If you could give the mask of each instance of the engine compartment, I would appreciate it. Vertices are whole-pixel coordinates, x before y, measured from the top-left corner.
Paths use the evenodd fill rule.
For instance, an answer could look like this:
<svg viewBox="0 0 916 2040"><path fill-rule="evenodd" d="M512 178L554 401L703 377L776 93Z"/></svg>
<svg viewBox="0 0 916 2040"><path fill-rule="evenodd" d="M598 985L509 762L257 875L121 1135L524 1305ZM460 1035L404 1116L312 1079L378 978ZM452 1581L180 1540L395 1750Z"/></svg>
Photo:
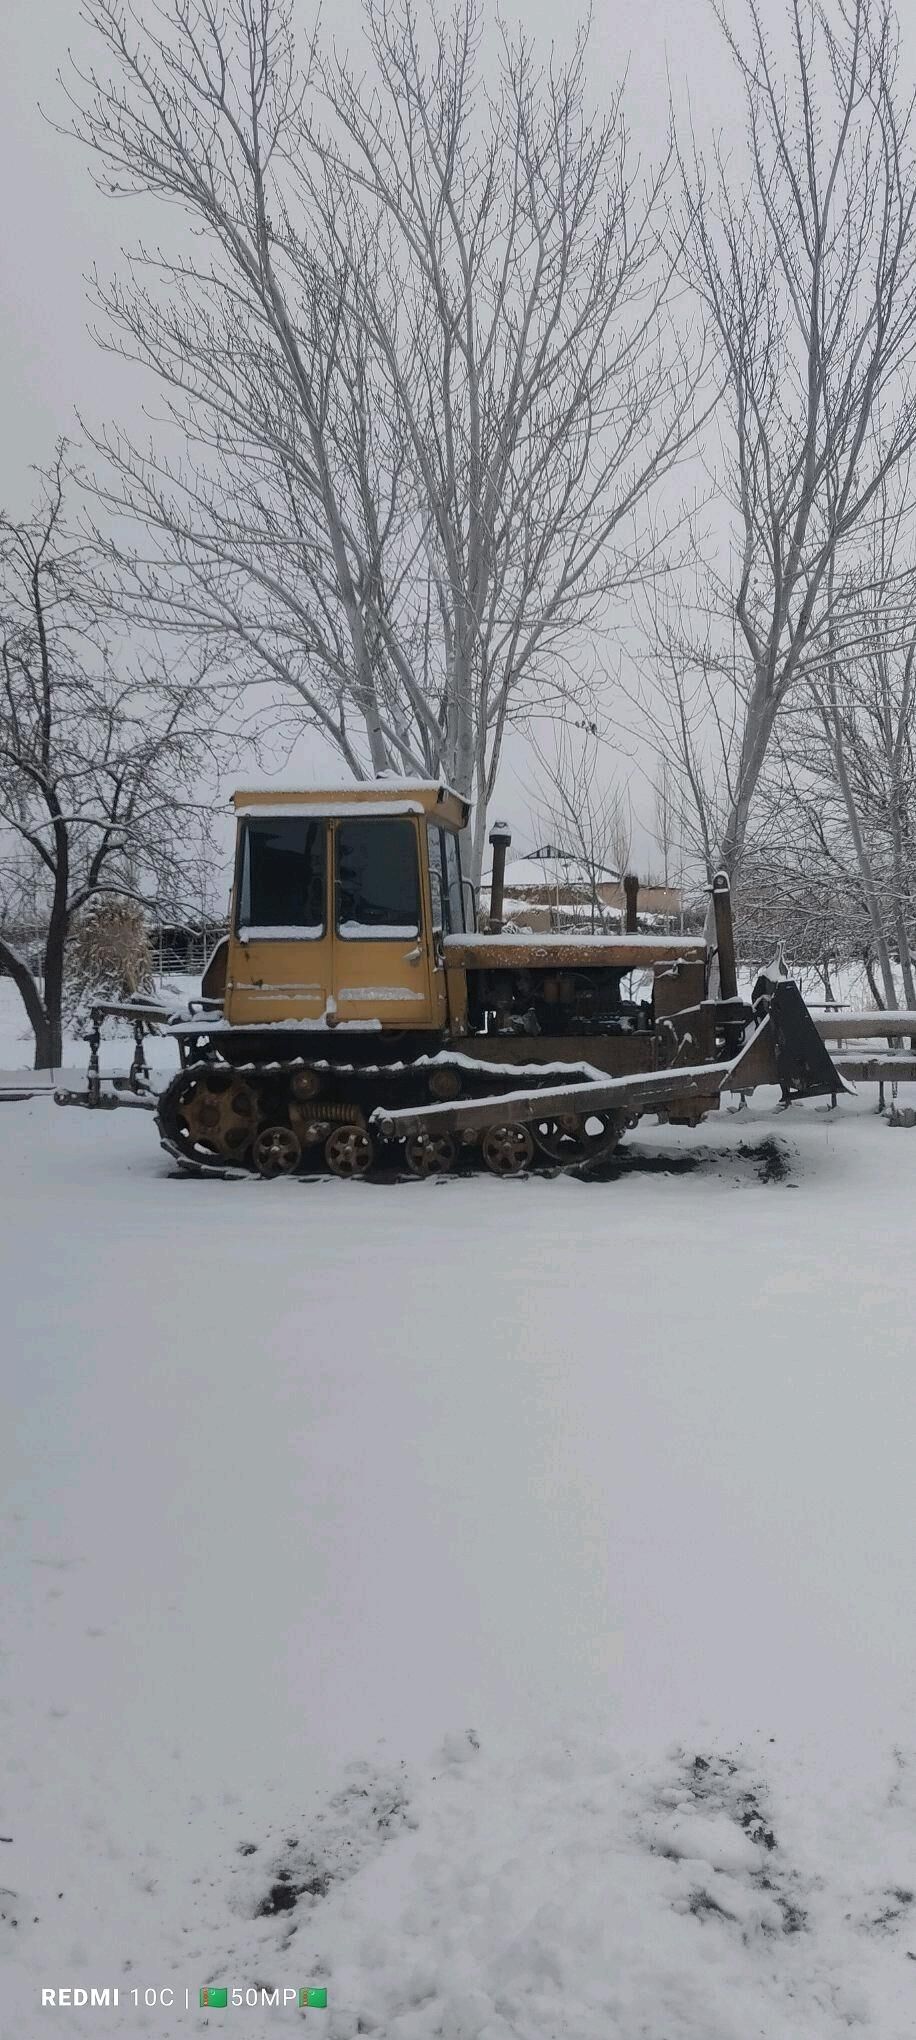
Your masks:
<svg viewBox="0 0 916 2040"><path fill-rule="evenodd" d="M621 988L628 971L611 967L568 968L547 967L473 969L468 974L468 1019L472 1030L506 1036L536 1036L542 1034L552 1037L648 1033L654 1030L653 1002L623 997Z"/></svg>

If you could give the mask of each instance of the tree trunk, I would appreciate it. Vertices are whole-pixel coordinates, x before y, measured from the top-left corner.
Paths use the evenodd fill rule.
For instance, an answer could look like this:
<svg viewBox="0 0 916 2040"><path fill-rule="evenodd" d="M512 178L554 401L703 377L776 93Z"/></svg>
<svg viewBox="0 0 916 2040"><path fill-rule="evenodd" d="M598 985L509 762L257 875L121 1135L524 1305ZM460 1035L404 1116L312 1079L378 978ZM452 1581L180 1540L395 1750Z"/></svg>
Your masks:
<svg viewBox="0 0 916 2040"><path fill-rule="evenodd" d="M52 1042L46 1009L35 977L22 958L0 938L0 964L16 985L33 1031L35 1044L34 1067L38 1069L57 1066L49 1052ZM58 1038L58 1062L60 1049Z"/></svg>
<svg viewBox="0 0 916 2040"><path fill-rule="evenodd" d="M740 868L752 803L767 754L778 704L769 686L766 670L756 672L750 697L741 747L735 793L722 835L713 872L709 874L710 881L718 871L725 871L731 884L733 913L736 906ZM703 933L710 949L714 949L716 940L713 901L710 893ZM711 974L709 996L716 996L718 991L718 961L716 956Z"/></svg>
<svg viewBox="0 0 916 2040"><path fill-rule="evenodd" d="M876 1009L883 1010L882 997L874 975L871 959L866 952L863 957L864 968L869 987L875 1002Z"/></svg>
<svg viewBox="0 0 916 2040"><path fill-rule="evenodd" d="M40 1019L35 1025L35 1041L34 1064L35 1070L60 1069L62 1057L62 1040L60 1024L55 1028L43 1012Z"/></svg>
<svg viewBox="0 0 916 2040"><path fill-rule="evenodd" d="M62 1008L65 946L68 922L68 917L52 913L45 949L44 970L44 1027L40 1044L36 1030L36 1068L59 1068L62 1058Z"/></svg>
<svg viewBox="0 0 916 2040"><path fill-rule="evenodd" d="M904 998L907 1006L911 1011L916 1005L916 985L906 920L905 902L908 896L906 877L900 791L898 783L894 788L891 811L893 862L895 901L895 931L903 982Z"/></svg>

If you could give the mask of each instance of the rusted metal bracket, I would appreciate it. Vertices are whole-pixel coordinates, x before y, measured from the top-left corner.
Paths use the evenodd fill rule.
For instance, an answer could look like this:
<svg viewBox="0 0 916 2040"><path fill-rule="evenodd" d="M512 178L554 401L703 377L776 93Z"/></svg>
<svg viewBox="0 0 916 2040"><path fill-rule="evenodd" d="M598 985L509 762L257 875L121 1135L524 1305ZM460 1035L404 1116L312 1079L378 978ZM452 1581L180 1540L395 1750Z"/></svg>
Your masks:
<svg viewBox="0 0 916 2040"><path fill-rule="evenodd" d="M377 1108L371 1121L385 1138L417 1134L430 1130L475 1133L488 1127L508 1123L529 1123L544 1117L642 1109L718 1093L732 1066L723 1063L698 1066L685 1070L667 1070L612 1079L551 1086L526 1092L507 1093L484 1099L466 1100L387 1112Z"/></svg>

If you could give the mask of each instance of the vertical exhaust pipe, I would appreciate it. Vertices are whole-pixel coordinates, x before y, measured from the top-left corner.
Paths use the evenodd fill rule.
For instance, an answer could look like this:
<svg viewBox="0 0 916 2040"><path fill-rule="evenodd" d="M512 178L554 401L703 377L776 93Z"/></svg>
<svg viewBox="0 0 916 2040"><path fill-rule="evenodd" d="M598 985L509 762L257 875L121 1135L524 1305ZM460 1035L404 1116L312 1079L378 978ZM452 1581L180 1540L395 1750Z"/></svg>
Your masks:
<svg viewBox="0 0 916 2040"><path fill-rule="evenodd" d="M490 931L499 933L502 929L504 892L504 879L507 850L511 842L511 833L506 822L495 821L489 833L489 841L492 851L492 867L489 917Z"/></svg>
<svg viewBox="0 0 916 2040"><path fill-rule="evenodd" d="M638 876L634 872L629 872L624 875L623 886L625 897L625 933L638 933L638 904L639 882Z"/></svg>
<svg viewBox="0 0 916 2040"><path fill-rule="evenodd" d="M719 994L721 1000L728 1001L737 998L737 975L734 930L731 905L729 877L723 870L714 877L712 891L718 960Z"/></svg>

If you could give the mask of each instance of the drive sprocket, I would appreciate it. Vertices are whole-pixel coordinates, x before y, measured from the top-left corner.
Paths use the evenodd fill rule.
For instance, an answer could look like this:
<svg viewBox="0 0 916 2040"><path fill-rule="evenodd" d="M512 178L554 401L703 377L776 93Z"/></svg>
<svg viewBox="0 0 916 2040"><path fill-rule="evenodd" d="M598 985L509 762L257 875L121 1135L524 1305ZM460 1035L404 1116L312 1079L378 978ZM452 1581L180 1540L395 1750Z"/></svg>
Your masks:
<svg viewBox="0 0 916 2040"><path fill-rule="evenodd" d="M159 1099L157 1118L161 1134L178 1158L191 1164L212 1162L214 1157L241 1168L246 1164L258 1127L258 1098L252 1085L232 1069L197 1065L181 1072Z"/></svg>

